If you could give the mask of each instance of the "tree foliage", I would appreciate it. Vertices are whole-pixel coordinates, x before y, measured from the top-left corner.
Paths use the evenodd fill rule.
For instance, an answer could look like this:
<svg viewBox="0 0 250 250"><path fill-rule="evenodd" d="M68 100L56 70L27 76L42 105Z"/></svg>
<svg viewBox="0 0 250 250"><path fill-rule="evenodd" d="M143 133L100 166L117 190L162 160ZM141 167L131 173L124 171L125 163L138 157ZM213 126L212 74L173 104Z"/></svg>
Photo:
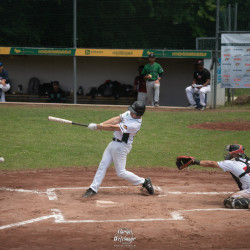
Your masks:
<svg viewBox="0 0 250 250"><path fill-rule="evenodd" d="M201 36L215 36L215 24L216 0L208 0L204 1L196 0L110 0L77 0L77 21L78 47L113 48L151 48L184 49L193 49L195 46L195 38ZM73 47L73 0L1 0L0 13L2 20L0 27L0 46L44 47ZM238 29L245 30L250 30L249 16L250 0L239 1L238 22ZM235 0L221 0L221 9L225 10L228 3L234 4Z"/></svg>

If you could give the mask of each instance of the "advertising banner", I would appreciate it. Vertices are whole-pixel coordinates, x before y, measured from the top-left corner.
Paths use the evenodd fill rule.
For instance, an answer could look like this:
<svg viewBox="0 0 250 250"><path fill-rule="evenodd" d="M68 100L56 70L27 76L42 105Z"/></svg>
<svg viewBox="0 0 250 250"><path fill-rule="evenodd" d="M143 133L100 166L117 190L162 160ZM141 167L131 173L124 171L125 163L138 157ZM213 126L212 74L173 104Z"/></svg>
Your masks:
<svg viewBox="0 0 250 250"><path fill-rule="evenodd" d="M39 48L17 47L0 47L0 55L36 55L59 56L73 56L96 57L134 57L143 58L148 57L149 53L154 53L157 58L211 58L211 51L175 50L168 50L146 49L105 49L83 48L78 48L74 49L70 48Z"/></svg>
<svg viewBox="0 0 250 250"><path fill-rule="evenodd" d="M221 47L221 88L250 88L250 33L246 34L238 33L231 33L229 34L222 34L221 39L222 42Z"/></svg>

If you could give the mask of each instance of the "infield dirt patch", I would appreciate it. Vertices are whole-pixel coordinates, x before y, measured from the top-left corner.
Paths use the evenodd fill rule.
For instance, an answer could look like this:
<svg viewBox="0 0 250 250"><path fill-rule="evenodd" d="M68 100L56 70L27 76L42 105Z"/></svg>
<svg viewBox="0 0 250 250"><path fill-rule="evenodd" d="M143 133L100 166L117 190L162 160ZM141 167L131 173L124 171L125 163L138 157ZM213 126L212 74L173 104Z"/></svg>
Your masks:
<svg viewBox="0 0 250 250"><path fill-rule="evenodd" d="M102 186L107 188L100 189L97 195L90 199L83 199L82 195L91 182L97 168L63 168L51 170L27 171L0 171L1 188L0 193L1 211L0 226L0 249L114 249L122 246L126 249L247 249L248 245L250 210L227 210L223 208L223 200L231 193L238 190L229 174L218 172L204 172L195 170L181 171L165 168L143 169L132 169L135 173L143 177L151 177L154 185L158 185L161 189L156 196L145 196L141 194L139 187L134 187L117 177L113 168L109 169ZM120 235L125 235L129 238L133 238L132 242L125 245L113 239L119 239ZM14 225L23 221L30 222L23 225ZM59 218L55 216L55 211L60 211ZM42 217L41 221L30 221ZM2 227L15 224L9 228ZM124 229L131 230L124 233Z"/></svg>
<svg viewBox="0 0 250 250"><path fill-rule="evenodd" d="M250 122L248 121L240 121L238 122L209 122L197 124L192 124L194 125L189 126L189 128L198 129L216 130L223 131L250 131Z"/></svg>

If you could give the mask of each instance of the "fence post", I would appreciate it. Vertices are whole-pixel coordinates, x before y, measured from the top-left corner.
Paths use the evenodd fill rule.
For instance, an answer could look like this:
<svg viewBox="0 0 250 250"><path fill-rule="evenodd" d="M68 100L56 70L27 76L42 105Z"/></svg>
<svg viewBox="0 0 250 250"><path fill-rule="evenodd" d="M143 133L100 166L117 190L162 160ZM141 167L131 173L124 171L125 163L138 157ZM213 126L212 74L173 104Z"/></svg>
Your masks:
<svg viewBox="0 0 250 250"><path fill-rule="evenodd" d="M220 0L217 0L216 13L216 33L215 50L215 69L214 80L213 97L213 107L215 110L216 106L217 90L217 73L218 53L219 35L219 23L220 5Z"/></svg>
<svg viewBox="0 0 250 250"><path fill-rule="evenodd" d="M73 0L73 46L75 50L75 54L76 53L77 43L77 0ZM77 72L77 64L76 57L74 54L73 59L73 86L74 104L78 103L77 102L77 80L76 76Z"/></svg>

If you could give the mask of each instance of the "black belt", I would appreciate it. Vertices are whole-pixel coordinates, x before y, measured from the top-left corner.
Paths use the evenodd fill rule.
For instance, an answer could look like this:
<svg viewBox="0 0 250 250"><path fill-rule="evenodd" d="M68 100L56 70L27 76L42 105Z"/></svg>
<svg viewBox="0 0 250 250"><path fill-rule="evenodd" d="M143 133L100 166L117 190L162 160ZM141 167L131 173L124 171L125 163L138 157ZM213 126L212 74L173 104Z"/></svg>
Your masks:
<svg viewBox="0 0 250 250"><path fill-rule="evenodd" d="M113 138L113 142L114 141L122 143L124 141L118 140L120 139Z"/></svg>

